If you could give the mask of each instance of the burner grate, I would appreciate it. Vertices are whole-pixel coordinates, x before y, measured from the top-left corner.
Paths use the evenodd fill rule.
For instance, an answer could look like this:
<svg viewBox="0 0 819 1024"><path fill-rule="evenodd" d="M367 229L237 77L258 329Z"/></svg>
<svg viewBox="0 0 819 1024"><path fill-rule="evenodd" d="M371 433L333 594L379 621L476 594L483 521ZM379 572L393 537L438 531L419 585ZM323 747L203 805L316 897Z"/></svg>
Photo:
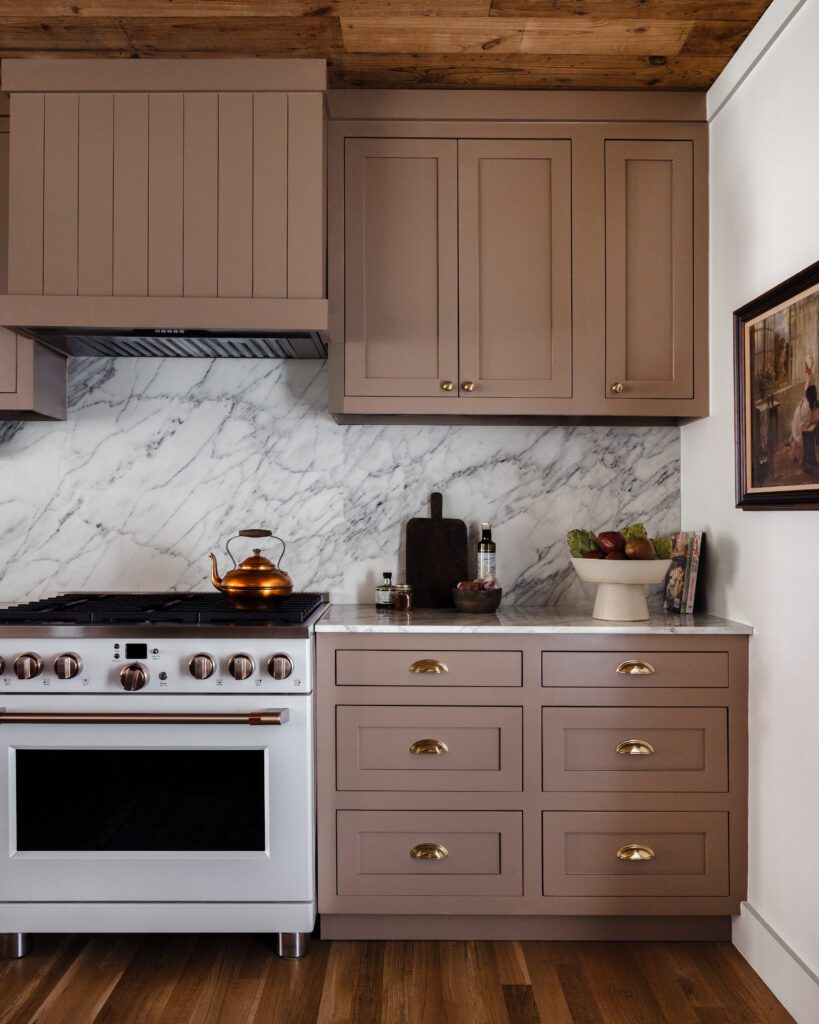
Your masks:
<svg viewBox="0 0 819 1024"><path fill-rule="evenodd" d="M71 593L0 609L0 625L107 625L130 624L234 625L299 625L305 622L322 603L323 595L316 593L297 593L284 598L271 608L255 611L236 610L226 597L217 593L201 592L113 593Z"/></svg>

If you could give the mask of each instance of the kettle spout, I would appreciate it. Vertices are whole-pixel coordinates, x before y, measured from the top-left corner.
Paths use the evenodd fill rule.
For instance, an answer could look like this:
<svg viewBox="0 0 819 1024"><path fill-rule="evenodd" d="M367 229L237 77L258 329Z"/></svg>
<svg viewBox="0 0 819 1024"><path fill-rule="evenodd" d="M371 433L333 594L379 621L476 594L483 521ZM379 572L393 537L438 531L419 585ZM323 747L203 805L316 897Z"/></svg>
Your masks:
<svg viewBox="0 0 819 1024"><path fill-rule="evenodd" d="M211 581L215 588L219 588L222 581L218 571L216 555L210 552L211 566Z"/></svg>

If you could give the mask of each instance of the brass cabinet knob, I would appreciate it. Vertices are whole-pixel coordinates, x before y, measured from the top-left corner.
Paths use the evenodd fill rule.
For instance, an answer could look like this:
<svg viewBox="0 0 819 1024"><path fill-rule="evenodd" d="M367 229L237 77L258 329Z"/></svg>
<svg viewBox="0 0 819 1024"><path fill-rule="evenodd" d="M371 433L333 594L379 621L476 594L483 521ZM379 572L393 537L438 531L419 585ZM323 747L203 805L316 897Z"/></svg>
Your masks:
<svg viewBox="0 0 819 1024"><path fill-rule="evenodd" d="M616 671L618 674L639 675L646 675L655 674L656 671L653 665L643 660L626 660L618 665Z"/></svg>
<svg viewBox="0 0 819 1024"><path fill-rule="evenodd" d="M18 679L25 680L35 678L43 671L44 665L42 658L37 654L33 652L27 652L18 656L15 660L13 665L15 673Z"/></svg>
<svg viewBox="0 0 819 1024"><path fill-rule="evenodd" d="M454 382L450 380L444 380L440 382L440 389L446 392L451 392L454 388Z"/></svg>
<svg viewBox="0 0 819 1024"><path fill-rule="evenodd" d="M611 385L610 389L612 393L620 395L623 392L624 388L623 384L619 382L616 382Z"/></svg>
<svg viewBox="0 0 819 1024"><path fill-rule="evenodd" d="M654 859L656 855L653 849L647 845L637 844L626 844L618 850L616 856L620 859L626 861L649 861Z"/></svg>
<svg viewBox="0 0 819 1024"><path fill-rule="evenodd" d="M428 754L439 755L448 753L449 748L445 742L434 739L421 739L414 742L409 749L412 754Z"/></svg>
<svg viewBox="0 0 819 1024"><path fill-rule="evenodd" d="M422 859L441 860L446 859L449 855L448 850L440 844L432 843L423 843L415 846L410 850L410 856L414 859Z"/></svg>
<svg viewBox="0 0 819 1024"><path fill-rule="evenodd" d="M63 680L74 678L82 669L82 660L79 655L72 652L67 652L56 657L54 663L54 672L58 679Z"/></svg>
<svg viewBox="0 0 819 1024"><path fill-rule="evenodd" d="M449 672L448 666L442 662L434 659L421 659L412 663L409 669L410 672L416 674L440 674Z"/></svg>
<svg viewBox="0 0 819 1024"><path fill-rule="evenodd" d="M461 386L463 391L468 392L473 392L475 389L475 383L471 381L464 381Z"/></svg>
<svg viewBox="0 0 819 1024"><path fill-rule="evenodd" d="M645 740L629 739L618 744L616 748L617 754L630 755L650 755L655 753L655 749L651 743Z"/></svg>

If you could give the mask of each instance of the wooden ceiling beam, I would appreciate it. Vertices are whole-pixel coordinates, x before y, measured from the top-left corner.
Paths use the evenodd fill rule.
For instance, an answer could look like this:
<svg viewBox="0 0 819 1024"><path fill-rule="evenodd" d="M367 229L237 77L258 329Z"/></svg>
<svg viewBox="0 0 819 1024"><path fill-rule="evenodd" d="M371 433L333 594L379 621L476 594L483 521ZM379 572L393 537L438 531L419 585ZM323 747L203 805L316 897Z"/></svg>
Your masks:
<svg viewBox="0 0 819 1024"><path fill-rule="evenodd" d="M515 54L498 54L489 65L483 57L476 55L419 55L409 54L344 54L338 62L331 60L327 66L332 87L383 87L408 88L543 89L625 89L644 88L678 90L705 90L722 69L726 59L684 57L658 58L661 63L653 62L652 58L628 56L611 57L578 55L556 57Z"/></svg>

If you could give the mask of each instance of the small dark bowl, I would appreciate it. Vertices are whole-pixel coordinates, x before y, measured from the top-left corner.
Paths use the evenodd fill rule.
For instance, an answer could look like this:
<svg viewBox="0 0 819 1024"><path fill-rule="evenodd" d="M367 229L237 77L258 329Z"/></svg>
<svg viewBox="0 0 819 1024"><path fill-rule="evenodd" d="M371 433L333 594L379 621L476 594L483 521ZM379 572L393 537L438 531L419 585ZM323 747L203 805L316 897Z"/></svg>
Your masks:
<svg viewBox="0 0 819 1024"><path fill-rule="evenodd" d="M453 588L452 593L455 606L458 610L467 613L491 613L496 611L500 605L503 593L502 588L487 590L460 590Z"/></svg>

